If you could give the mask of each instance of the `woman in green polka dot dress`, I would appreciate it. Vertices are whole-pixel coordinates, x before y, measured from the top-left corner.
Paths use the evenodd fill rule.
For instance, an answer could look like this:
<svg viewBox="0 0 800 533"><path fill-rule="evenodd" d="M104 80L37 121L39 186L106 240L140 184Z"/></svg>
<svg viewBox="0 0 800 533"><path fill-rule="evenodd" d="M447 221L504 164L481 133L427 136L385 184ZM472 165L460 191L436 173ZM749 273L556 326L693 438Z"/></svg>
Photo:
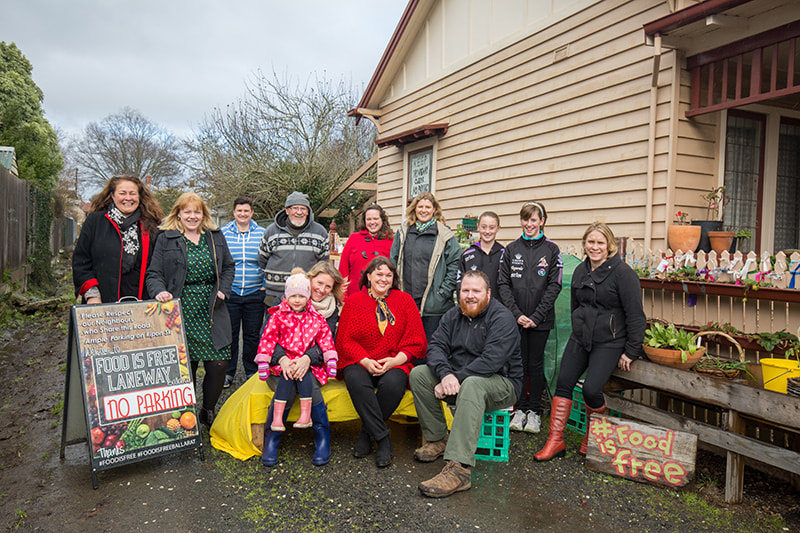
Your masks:
<svg viewBox="0 0 800 533"><path fill-rule="evenodd" d="M210 427L213 421L215 407L223 388L230 353L231 333L230 319L225 301L230 295L235 266L223 235L213 224L205 203L197 194L188 192L179 197L160 229L164 230L158 237L146 278L147 291L162 303L180 296L188 350L194 379L200 361L203 361L206 376L202 383L203 403L199 413L200 422Z"/></svg>

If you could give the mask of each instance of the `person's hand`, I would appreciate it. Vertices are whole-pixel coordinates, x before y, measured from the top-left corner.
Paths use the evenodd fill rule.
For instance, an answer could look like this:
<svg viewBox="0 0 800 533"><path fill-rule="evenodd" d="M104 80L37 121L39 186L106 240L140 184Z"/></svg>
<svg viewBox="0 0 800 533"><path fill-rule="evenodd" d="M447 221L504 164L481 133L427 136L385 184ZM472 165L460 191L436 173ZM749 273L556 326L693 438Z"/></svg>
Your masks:
<svg viewBox="0 0 800 533"><path fill-rule="evenodd" d="M536 324L528 317L524 315L522 315L517 319L517 323L524 328L535 328Z"/></svg>
<svg viewBox="0 0 800 533"><path fill-rule="evenodd" d="M441 380L442 390L444 396L452 396L457 395L460 389L460 383L458 379L452 374L448 374Z"/></svg>
<svg viewBox="0 0 800 533"><path fill-rule="evenodd" d="M306 373L310 365L310 359L308 355L304 355L299 358L293 360L294 366L294 379L298 380L302 380Z"/></svg>
<svg viewBox="0 0 800 533"><path fill-rule="evenodd" d="M381 371L375 375L381 375L385 373L391 369L406 363L407 361L407 357L404 353L400 352L396 356L383 358L376 362L381 366Z"/></svg>
<svg viewBox="0 0 800 533"><path fill-rule="evenodd" d="M441 382L435 385L434 390L434 394L437 399L442 400L445 398Z"/></svg>
<svg viewBox="0 0 800 533"><path fill-rule="evenodd" d="M224 301L225 299L225 294L220 291L218 291L217 295L219 299Z"/></svg>
<svg viewBox="0 0 800 533"><path fill-rule="evenodd" d="M624 371L630 371L632 361L633 360L624 354L622 354L618 362L618 368Z"/></svg>
<svg viewBox="0 0 800 533"><path fill-rule="evenodd" d="M363 367L372 375L379 375L382 371L382 365L376 361L366 357L359 361L359 363Z"/></svg>
<svg viewBox="0 0 800 533"><path fill-rule="evenodd" d="M295 364L293 360L286 356L284 356L279 360L279 364L281 368L281 373L284 378L288 380L294 379Z"/></svg>
<svg viewBox="0 0 800 533"><path fill-rule="evenodd" d="M169 292L167 291L163 291L159 293L155 296L156 300L162 303L169 301L173 299L173 295Z"/></svg>
<svg viewBox="0 0 800 533"><path fill-rule="evenodd" d="M99 297L91 297L86 300L86 304L92 305L101 304L102 302L101 298Z"/></svg>

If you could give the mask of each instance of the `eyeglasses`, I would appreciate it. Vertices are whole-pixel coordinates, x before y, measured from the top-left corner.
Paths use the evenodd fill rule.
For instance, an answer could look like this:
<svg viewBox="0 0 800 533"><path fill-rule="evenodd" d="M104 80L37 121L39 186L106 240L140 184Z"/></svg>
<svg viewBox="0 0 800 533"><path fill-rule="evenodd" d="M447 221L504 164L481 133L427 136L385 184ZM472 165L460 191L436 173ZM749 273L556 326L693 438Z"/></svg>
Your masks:
<svg viewBox="0 0 800 533"><path fill-rule="evenodd" d="M291 211L297 213L308 213L308 208L304 206L291 206L287 208L287 211Z"/></svg>

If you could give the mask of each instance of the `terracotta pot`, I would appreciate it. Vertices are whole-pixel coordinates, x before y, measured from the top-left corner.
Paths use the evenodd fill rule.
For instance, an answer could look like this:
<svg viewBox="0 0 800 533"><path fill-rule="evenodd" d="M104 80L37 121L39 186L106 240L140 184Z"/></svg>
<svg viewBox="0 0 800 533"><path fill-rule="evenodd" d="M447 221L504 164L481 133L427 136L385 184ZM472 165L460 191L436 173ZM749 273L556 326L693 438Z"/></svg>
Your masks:
<svg viewBox="0 0 800 533"><path fill-rule="evenodd" d="M708 236L711 248L719 255L722 251L731 250L735 234L734 232L726 231L709 231Z"/></svg>
<svg viewBox="0 0 800 533"><path fill-rule="evenodd" d="M668 227L668 240L669 246L672 251L680 250L684 252L694 252L697 248L700 241L701 234L701 230L700 226L686 225L672 225Z"/></svg>
<svg viewBox="0 0 800 533"><path fill-rule="evenodd" d="M681 351L677 350L651 347L647 345L643 345L644 351L650 361L662 365L685 370L691 369L700 359L705 353L705 347L699 347L694 354L688 354L686 362L682 362Z"/></svg>

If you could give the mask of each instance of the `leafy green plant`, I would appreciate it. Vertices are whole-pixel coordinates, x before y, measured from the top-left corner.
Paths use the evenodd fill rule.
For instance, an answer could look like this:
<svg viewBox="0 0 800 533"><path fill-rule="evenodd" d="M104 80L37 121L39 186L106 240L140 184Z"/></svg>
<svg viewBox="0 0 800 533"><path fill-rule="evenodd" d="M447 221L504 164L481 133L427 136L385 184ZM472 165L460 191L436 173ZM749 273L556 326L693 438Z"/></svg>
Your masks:
<svg viewBox="0 0 800 533"><path fill-rule="evenodd" d="M750 229L741 229L735 232L735 237L738 239L751 239L752 237L752 233Z"/></svg>
<svg viewBox="0 0 800 533"><path fill-rule="evenodd" d="M762 332L752 335L752 338L758 342L765 351L772 351L776 348L786 348L785 357L797 356L800 352L800 338L784 329L777 332Z"/></svg>
<svg viewBox="0 0 800 533"><path fill-rule="evenodd" d="M656 322L649 325L645 333L645 344L651 347L677 350L681 352L681 356L682 362L686 362L690 354L693 355L699 347L695 342L695 335L681 328L676 328L674 324L670 324L666 326L660 323Z"/></svg>
<svg viewBox="0 0 800 533"><path fill-rule="evenodd" d="M705 326L704 330L720 331L726 333L730 335L739 335L743 333L728 322L721 323L719 322L708 322Z"/></svg>

